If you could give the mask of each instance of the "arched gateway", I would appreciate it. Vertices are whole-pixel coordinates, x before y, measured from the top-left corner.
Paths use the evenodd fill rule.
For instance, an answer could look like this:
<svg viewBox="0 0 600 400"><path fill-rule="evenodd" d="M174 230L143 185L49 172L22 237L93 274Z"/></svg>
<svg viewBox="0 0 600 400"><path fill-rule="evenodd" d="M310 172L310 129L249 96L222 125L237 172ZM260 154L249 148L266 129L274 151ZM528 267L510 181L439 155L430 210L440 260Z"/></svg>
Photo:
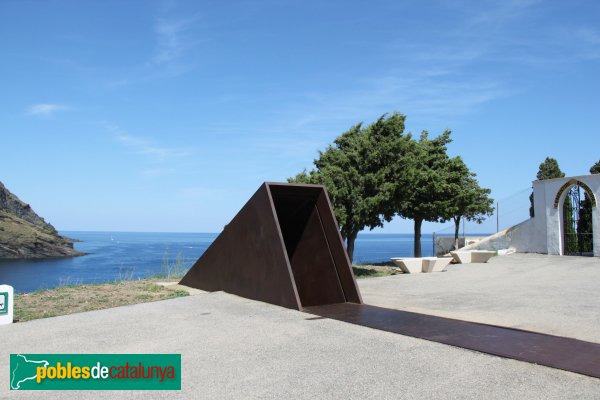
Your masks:
<svg viewBox="0 0 600 400"><path fill-rule="evenodd" d="M527 231L531 237L526 250L550 254L563 255L589 255L600 256L600 217L597 206L600 195L600 174L583 176L559 178L533 182L535 217L529 221Z"/></svg>
<svg viewBox="0 0 600 400"><path fill-rule="evenodd" d="M596 208L596 199L590 187L581 181L575 179L571 179L561 186L556 195L554 202L554 208L559 211L560 231L562 235L562 254L567 255L573 255L592 256L594 252L592 214L593 209Z"/></svg>
<svg viewBox="0 0 600 400"><path fill-rule="evenodd" d="M600 212L598 208L600 197L600 174L560 178L537 181L533 181L534 212L535 216L466 248L470 249L497 250L510 248L518 252L529 253L538 253L556 255L592 255L600 258Z"/></svg>

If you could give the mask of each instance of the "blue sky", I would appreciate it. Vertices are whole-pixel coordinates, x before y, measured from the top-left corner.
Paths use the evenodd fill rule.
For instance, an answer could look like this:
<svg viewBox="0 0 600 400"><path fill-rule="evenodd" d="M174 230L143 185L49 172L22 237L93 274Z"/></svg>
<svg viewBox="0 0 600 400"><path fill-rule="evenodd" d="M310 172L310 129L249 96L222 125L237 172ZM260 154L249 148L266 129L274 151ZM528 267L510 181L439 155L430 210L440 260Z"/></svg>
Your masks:
<svg viewBox="0 0 600 400"><path fill-rule="evenodd" d="M494 199L505 199L501 225L527 217L527 189L546 155L555 157L567 175L583 175L600 156L600 1L307 1L0 1L0 155L0 181L60 230L105 230L219 232L263 181L281 181L310 166L318 151L355 123L373 121L383 113L397 111L407 115L407 131L418 133L425 128L435 135L448 128L454 131L449 153L462 156L483 185L492 189ZM397 219L376 232L411 232L411 222ZM440 229L439 225L425 224L424 232ZM490 224L479 228L489 232Z"/></svg>

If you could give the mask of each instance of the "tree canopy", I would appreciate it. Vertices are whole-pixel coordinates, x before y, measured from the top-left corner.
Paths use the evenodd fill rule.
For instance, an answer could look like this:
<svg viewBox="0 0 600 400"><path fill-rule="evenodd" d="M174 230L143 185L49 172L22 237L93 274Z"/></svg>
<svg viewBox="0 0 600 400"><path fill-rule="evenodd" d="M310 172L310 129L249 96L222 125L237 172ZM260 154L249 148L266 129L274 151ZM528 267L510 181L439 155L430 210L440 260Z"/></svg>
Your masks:
<svg viewBox="0 0 600 400"><path fill-rule="evenodd" d="M396 170L397 174L395 181L400 181L402 176L408 172L410 173L410 178L405 184L397 185L397 195L395 201L397 214L405 218L413 219L414 229L414 257L421 257L421 229L423 221L434 222L446 222L451 216L447 213L448 203L448 196L450 196L450 185L448 181L448 165L447 144L451 142L450 131L446 131L437 137L430 139L428 133L424 130L416 144L411 171Z"/></svg>
<svg viewBox="0 0 600 400"><path fill-rule="evenodd" d="M480 187L475 173L470 171L464 162L461 157L454 157L448 161L448 180L450 184L450 194L448 197L448 203L447 212L454 222L455 226L455 248L458 248L459 227L462 220L466 220L481 223L485 220L486 216L490 216L494 213L493 199L488 196L492 193L490 189Z"/></svg>
<svg viewBox="0 0 600 400"><path fill-rule="evenodd" d="M593 252L593 239L592 212L592 203L586 191L584 193L584 197L580 204L579 218L577 226L577 234L579 250L582 253ZM589 174L600 174L600 160L590 167Z"/></svg>
<svg viewBox="0 0 600 400"><path fill-rule="evenodd" d="M322 184L326 186L339 224L342 237L346 241L348 256L352 261L354 253L354 244L358 234L362 229L379 227L396 215L414 220L415 242L414 250L416 258L421 255L421 226L423 221L442 222L452 219L480 220L489 210L492 200L488 198L490 190L480 188L473 174L459 157L450 158L447 153L447 144L451 142L449 130L431 139L425 130L416 141L409 132L405 134L405 115L394 113L390 115L384 114L375 122L365 127L361 123L354 126L335 139L314 161L314 169L302 172L287 181L289 182Z"/></svg>
<svg viewBox="0 0 600 400"><path fill-rule="evenodd" d="M538 172L536 176L537 180L544 180L557 178L561 178L565 176L565 174L560 168L558 163L556 159L550 157L546 157L546 158L539 166Z"/></svg>
<svg viewBox="0 0 600 400"><path fill-rule="evenodd" d="M562 172L556 159L550 157L546 157L546 158L539 166L538 171L536 175L537 180L544 180L564 177L566 175ZM534 196L532 192L530 198L530 217L535 217L534 206Z"/></svg>
<svg viewBox="0 0 600 400"><path fill-rule="evenodd" d="M323 184L328 190L340 228L340 232L347 245L348 257L353 260L354 243L359 232L366 228L372 229L381 226L395 215L389 201L395 194L395 184L391 180L394 170L402 166L402 155L407 153L410 146L410 135L404 135L404 126L405 116L396 112L389 116L383 115L374 123L366 127L358 124L342 134L324 151L319 153L318 159L314 160L315 169L309 172L303 171L288 182ZM400 161L399 165L392 163L392 158Z"/></svg>

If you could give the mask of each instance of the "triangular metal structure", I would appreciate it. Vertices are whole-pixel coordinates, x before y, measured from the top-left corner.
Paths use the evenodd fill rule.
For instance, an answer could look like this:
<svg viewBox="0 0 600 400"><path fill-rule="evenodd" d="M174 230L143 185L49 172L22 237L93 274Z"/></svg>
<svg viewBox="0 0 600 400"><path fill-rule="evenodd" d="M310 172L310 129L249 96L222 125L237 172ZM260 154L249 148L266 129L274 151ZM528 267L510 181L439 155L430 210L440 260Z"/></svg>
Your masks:
<svg viewBox="0 0 600 400"><path fill-rule="evenodd" d="M208 291L221 291L289 308L301 310L305 307L348 302L363 304L327 193L323 186L313 185L278 183L264 183L244 206L181 280L180 284Z"/></svg>

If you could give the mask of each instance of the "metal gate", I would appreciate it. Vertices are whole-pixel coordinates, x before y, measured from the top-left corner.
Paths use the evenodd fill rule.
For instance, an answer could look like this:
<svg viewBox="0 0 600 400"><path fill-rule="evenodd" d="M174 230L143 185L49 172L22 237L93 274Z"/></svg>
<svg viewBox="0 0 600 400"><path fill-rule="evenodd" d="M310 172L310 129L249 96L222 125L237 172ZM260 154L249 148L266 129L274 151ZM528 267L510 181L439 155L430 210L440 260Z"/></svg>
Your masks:
<svg viewBox="0 0 600 400"><path fill-rule="evenodd" d="M568 192L563 205L564 248L563 254L568 255L593 256L593 241L592 218L592 203L583 189L579 186L575 184Z"/></svg>

